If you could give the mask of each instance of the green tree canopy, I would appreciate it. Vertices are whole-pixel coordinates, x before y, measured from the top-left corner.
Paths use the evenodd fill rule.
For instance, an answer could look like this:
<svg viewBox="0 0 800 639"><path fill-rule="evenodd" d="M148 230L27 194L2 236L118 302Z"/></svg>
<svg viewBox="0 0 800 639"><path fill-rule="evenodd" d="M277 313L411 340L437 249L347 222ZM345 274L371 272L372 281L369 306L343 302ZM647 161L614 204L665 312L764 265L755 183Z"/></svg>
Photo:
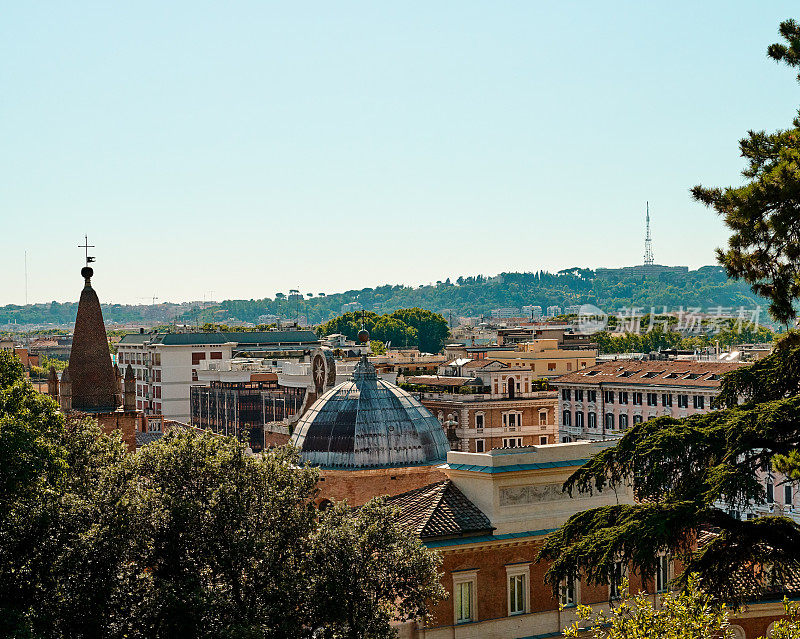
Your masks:
<svg viewBox="0 0 800 639"><path fill-rule="evenodd" d="M342 505L325 514L313 509L318 471L303 465L295 448L275 448L258 457L249 456L234 438L178 430L130 455L118 435L103 435L93 420L65 420L52 399L39 394L25 381L14 357L0 352L0 635L42 638L274 637L392 637L391 619L425 616L429 603L443 596L437 572L439 558L397 525L396 513L378 499L355 511Z"/></svg>

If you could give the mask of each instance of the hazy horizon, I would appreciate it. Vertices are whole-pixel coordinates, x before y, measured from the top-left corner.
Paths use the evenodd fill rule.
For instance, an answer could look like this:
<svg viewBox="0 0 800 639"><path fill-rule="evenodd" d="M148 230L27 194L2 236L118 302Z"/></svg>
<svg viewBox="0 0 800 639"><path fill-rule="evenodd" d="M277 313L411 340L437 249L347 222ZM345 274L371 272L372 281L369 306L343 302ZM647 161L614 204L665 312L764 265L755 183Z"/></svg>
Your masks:
<svg viewBox="0 0 800 639"><path fill-rule="evenodd" d="M707 2L651 6L640 3L541 5L526 2L377 5L362 2L265 5L254 1L223 5L143 2L134 6L9 4L0 27L4 99L0 104L3 176L0 305L25 303L23 251L28 251L28 303L77 301L82 284L83 236L87 232L96 257L94 282L103 303L149 304L154 294L162 301L259 299L295 288L316 295L390 284L418 285L463 276L506 272L628 266L643 262L645 202L649 200L655 262L694 268L715 263L714 251L729 235L719 218L689 197L692 185L722 186L741 182L738 140L749 130L788 127L800 104L796 74L765 57L781 20L793 17L793 3Z"/></svg>

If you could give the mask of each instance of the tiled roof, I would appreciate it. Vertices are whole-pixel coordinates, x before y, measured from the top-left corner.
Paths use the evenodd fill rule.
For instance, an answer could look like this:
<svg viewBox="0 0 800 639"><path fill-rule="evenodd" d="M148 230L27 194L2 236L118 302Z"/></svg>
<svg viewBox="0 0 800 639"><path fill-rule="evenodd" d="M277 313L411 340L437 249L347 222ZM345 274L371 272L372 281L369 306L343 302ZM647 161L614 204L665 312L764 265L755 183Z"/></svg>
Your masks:
<svg viewBox="0 0 800 639"><path fill-rule="evenodd" d="M585 369L563 375L550 382L556 384L572 384L589 385L610 384L652 386L698 387L719 387L721 376L741 366L739 363L676 360L660 361L624 361L620 360L601 364Z"/></svg>
<svg viewBox="0 0 800 639"><path fill-rule="evenodd" d="M401 509L400 524L412 531L422 539L484 535L491 534L493 528L488 518L448 479L388 498L388 503Z"/></svg>
<svg viewBox="0 0 800 639"><path fill-rule="evenodd" d="M136 432L136 442L137 448L161 439L164 435L160 432Z"/></svg>

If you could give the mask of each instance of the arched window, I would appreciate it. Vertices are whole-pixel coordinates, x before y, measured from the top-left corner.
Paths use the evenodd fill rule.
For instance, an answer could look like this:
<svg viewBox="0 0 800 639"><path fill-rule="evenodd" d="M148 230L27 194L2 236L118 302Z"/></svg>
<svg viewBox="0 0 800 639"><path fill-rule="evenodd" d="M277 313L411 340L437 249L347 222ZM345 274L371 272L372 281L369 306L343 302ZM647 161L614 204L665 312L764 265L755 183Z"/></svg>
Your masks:
<svg viewBox="0 0 800 639"><path fill-rule="evenodd" d="M563 410L563 415L562 422L564 426L571 426L571 413L569 410L565 410L564 412Z"/></svg>
<svg viewBox="0 0 800 639"><path fill-rule="evenodd" d="M327 510L332 507L332 502L327 499L323 499L319 502L318 506L318 510L323 512Z"/></svg>
<svg viewBox="0 0 800 639"><path fill-rule="evenodd" d="M516 391L516 381L513 377L509 377L507 384L508 399L514 399Z"/></svg>

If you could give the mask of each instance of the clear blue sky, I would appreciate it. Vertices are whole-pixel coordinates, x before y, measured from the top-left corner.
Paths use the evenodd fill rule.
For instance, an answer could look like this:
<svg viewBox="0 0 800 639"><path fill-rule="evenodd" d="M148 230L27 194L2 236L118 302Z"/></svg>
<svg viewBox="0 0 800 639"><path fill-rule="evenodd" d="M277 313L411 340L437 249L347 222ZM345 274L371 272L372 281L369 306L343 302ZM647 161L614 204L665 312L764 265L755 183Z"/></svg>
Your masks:
<svg viewBox="0 0 800 639"><path fill-rule="evenodd" d="M419 284L449 277L505 271L629 265L642 262L645 200L650 200L656 262L697 266L714 262L713 249L728 237L719 218L688 198L692 184L725 185L740 181L737 140L748 130L786 127L800 104L800 89L793 72L765 58L781 19L800 16L797 2L538 2L198 2L182 2L6 2L0 20L0 243L0 304L23 302L23 250L28 249L30 301L77 300L81 286L82 236L87 231L97 257L95 285L104 301L137 302L154 294L165 300L262 297L297 287L316 294L387 283Z"/></svg>

